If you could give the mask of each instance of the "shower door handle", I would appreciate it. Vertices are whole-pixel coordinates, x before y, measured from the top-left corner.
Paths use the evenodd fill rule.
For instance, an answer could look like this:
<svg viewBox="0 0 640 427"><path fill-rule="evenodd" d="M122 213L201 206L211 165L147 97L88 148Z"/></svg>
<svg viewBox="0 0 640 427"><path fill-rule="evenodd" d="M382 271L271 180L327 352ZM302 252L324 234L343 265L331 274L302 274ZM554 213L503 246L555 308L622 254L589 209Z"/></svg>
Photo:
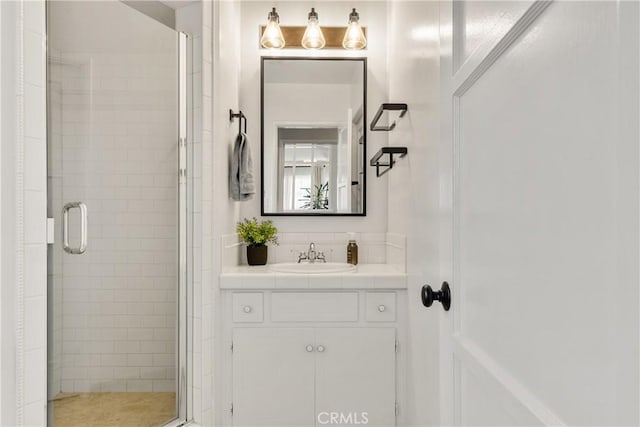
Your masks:
<svg viewBox="0 0 640 427"><path fill-rule="evenodd" d="M72 202L66 204L63 209L63 248L67 253L74 254L82 254L86 251L87 245L87 208L85 204L81 202ZM69 210L77 207L80 211L80 242L79 247L75 248L69 246Z"/></svg>

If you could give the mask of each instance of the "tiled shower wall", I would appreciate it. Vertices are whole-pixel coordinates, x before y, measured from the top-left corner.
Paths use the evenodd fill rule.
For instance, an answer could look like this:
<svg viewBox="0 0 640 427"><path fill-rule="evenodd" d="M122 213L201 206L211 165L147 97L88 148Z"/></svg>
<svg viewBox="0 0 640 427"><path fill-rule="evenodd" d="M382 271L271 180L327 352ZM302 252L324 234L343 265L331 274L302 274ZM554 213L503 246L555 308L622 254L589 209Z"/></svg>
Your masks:
<svg viewBox="0 0 640 427"><path fill-rule="evenodd" d="M0 321L0 425L40 426L46 424L46 399L43 379L46 375L46 171L45 49L44 0L0 2L0 49L2 56L0 67L0 90L1 96L0 119L1 144L0 149L0 212L0 311L2 315Z"/></svg>
<svg viewBox="0 0 640 427"><path fill-rule="evenodd" d="M91 54L63 52L53 60L50 76L54 87L59 86L59 94L52 94L52 111L58 96L61 109L51 113L52 146L49 176L54 204L52 210L59 225L63 203L82 200L88 207L88 250L83 256L63 253L57 243L53 263L54 293L62 312L57 344L59 361L59 392L111 391L175 391L175 347L177 264L177 75L175 46L169 38L165 44L174 49L164 53L98 53ZM71 230L77 228L77 218L71 217ZM56 240L60 243L61 233L58 226ZM173 34L161 33L166 39ZM78 237L71 233L72 242Z"/></svg>

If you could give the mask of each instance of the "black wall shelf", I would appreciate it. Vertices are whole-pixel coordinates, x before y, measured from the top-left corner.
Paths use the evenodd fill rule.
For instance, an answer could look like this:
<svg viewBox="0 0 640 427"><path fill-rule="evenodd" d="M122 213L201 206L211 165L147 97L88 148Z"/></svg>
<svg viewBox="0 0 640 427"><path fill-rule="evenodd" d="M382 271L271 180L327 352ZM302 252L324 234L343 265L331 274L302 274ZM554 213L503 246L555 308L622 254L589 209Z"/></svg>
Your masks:
<svg viewBox="0 0 640 427"><path fill-rule="evenodd" d="M406 147L382 147L370 161L370 165L376 167L376 176L379 177L383 175L393 168L394 163L395 165L394 155L399 155L400 158L405 157L408 151ZM381 163L380 160L384 155L388 155L388 162L385 163ZM380 169L381 167L387 167L381 173Z"/></svg>
<svg viewBox="0 0 640 427"><path fill-rule="evenodd" d="M378 125L378 122L382 116L385 111L390 112L399 112L398 119L404 117L408 109L407 104L403 103L383 103L378 110L371 123L370 128L371 131L390 131L394 129L396 125L396 121L391 121L388 126L382 126Z"/></svg>

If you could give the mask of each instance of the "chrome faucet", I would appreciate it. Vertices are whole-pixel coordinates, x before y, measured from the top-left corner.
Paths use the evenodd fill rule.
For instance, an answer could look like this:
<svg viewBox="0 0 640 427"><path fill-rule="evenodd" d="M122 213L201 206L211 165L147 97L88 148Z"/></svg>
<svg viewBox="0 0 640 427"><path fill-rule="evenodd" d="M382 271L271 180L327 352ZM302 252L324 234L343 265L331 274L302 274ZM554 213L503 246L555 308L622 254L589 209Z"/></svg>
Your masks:
<svg viewBox="0 0 640 427"><path fill-rule="evenodd" d="M306 252L300 252L297 263L299 263L304 260L308 260L311 263L318 261L326 262L325 256L323 252L317 252L315 248L315 243L311 242L309 246L309 250L305 253Z"/></svg>
<svg viewBox="0 0 640 427"><path fill-rule="evenodd" d="M317 254L315 250L315 244L312 242L311 241L307 255L308 258L311 263L315 262L316 258L317 258Z"/></svg>

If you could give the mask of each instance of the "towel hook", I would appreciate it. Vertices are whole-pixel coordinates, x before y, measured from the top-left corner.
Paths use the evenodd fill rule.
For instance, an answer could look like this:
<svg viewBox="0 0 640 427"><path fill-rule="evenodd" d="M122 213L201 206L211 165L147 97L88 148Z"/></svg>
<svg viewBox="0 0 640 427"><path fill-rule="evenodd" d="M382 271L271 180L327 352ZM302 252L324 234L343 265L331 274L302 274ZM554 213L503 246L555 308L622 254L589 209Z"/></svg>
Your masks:
<svg viewBox="0 0 640 427"><path fill-rule="evenodd" d="M234 113L232 109L230 109L229 112L230 121L232 122L236 119L234 118L240 118L238 132L240 135L242 128L242 121L244 118L244 132L246 135L247 129L247 121L246 117L241 110L237 113Z"/></svg>

